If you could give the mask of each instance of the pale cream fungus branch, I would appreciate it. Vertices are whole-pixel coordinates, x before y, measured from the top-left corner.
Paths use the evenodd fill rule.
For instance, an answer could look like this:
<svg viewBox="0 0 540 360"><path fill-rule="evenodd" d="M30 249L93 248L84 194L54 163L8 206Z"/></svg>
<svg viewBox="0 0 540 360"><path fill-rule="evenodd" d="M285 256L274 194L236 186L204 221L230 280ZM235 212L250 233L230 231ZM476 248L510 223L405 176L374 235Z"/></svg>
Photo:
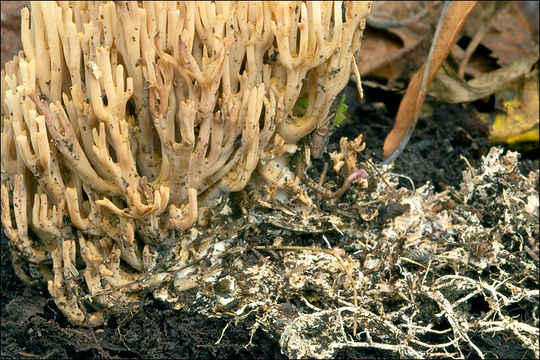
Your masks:
<svg viewBox="0 0 540 360"><path fill-rule="evenodd" d="M1 221L15 259L26 264L17 264L17 272L28 281L45 281L57 305L74 324L96 325L103 321L103 311L119 312L137 308L144 293L158 288L164 281L171 281L170 269L184 269L174 282L182 288L182 280L198 270L194 265L213 243L197 240L189 231L201 220L199 227L209 223L209 211L228 193L244 189L255 172L290 199L312 204L305 187L288 167L290 157L298 150L296 143L328 119L331 104L350 78L353 55L360 50L361 36L370 7L369 2L124 2L37 2L21 11L21 38L24 50L7 63L1 77ZM354 153L360 150L360 145L341 148L348 174L356 168ZM299 99L307 99L306 109L295 106Z"/></svg>

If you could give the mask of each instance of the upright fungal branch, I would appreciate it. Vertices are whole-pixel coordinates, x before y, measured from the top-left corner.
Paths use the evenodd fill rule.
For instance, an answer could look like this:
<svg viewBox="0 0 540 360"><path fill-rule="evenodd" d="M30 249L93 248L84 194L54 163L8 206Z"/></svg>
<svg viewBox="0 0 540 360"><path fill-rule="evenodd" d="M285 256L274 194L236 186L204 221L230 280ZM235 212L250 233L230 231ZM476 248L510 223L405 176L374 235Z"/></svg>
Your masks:
<svg viewBox="0 0 540 360"><path fill-rule="evenodd" d="M29 262L31 277L48 280L49 290L61 310L77 325L86 321L79 297L87 293L95 308L115 311L138 302L136 293L168 278L155 270L161 249L175 242L175 234L194 225L202 208L209 207L224 194L243 189L256 169L269 181L298 194L301 190L287 166L287 159L296 149L295 143L327 118L331 103L349 79L353 54L358 51L370 3L351 2L39 2L31 3L31 11L23 8L21 36L24 51L7 63L1 77L2 201L1 219L15 257ZM179 257L166 266L181 266L194 258L182 243ZM309 99L302 113L292 111L300 97ZM102 314L95 310L88 318L91 323L100 323Z"/></svg>

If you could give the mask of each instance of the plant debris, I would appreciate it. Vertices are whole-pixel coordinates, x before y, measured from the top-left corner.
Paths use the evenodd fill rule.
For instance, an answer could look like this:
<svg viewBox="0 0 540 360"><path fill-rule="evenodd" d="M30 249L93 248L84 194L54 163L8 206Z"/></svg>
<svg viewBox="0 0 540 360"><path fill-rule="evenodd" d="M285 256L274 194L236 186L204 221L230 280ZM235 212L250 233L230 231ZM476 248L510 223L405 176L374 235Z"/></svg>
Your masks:
<svg viewBox="0 0 540 360"><path fill-rule="evenodd" d="M278 341L284 354L290 358L333 358L339 349L360 347L395 353L402 357L427 358L461 358L472 355L483 358L495 355L485 350L485 338L501 336L515 342L525 356L539 357L538 255L538 170L522 175L518 169L519 153L492 148L478 168L469 168L463 172L463 182L459 191L435 192L432 184L426 183L410 195L410 191L397 187L398 179L389 166L379 169L392 189L380 180L369 192L358 186L350 187L346 202L328 202L326 211L309 208L291 210L288 214L252 204L242 220L248 227L238 232L238 236L215 244L213 258L220 260L207 266L213 272L197 290L190 308L210 316L237 322L255 313L257 318L252 331L262 328ZM306 221L329 225L317 244L304 244L293 226L276 226L277 220L290 224ZM156 296L179 307L187 301L181 291L169 286L156 291ZM389 207L399 207L397 215L378 222L377 214L388 212ZM253 243L252 232L267 234L256 238L264 243ZM248 197L257 199L259 193L252 188ZM334 214L330 222L327 211Z"/></svg>

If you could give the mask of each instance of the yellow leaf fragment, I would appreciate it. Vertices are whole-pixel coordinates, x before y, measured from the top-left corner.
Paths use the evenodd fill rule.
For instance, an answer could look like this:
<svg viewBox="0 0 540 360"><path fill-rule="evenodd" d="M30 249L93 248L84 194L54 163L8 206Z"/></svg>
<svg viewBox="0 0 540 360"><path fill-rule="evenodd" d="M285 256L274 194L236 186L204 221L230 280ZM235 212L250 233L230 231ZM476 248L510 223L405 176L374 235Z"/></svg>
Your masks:
<svg viewBox="0 0 540 360"><path fill-rule="evenodd" d="M493 115L482 113L478 116L489 125L489 140L496 143L506 143L510 145L518 143L539 141L539 87L537 75L523 79L524 80L518 82L514 82L512 86L501 90L495 97L502 97L506 94L515 94L514 97L505 100L501 100L498 107L500 111Z"/></svg>

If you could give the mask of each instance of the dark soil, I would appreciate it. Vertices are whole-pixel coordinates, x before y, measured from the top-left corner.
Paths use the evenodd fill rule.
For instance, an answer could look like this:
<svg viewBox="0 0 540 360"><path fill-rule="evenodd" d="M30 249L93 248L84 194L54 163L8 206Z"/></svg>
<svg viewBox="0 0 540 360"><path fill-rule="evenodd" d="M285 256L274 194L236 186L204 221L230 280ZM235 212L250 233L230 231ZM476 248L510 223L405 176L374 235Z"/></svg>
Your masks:
<svg viewBox="0 0 540 360"><path fill-rule="evenodd" d="M111 317L104 326L97 329L73 327L60 312L47 292L46 286L28 287L17 278L12 268L7 239L2 230L1 245L1 358L82 358L86 359L103 358L283 358L278 342L259 328L251 337L250 332L255 320L254 316L245 320L230 324L220 342L216 344L227 324L226 320L208 317L188 310L173 310L160 301L148 298L146 305L137 313ZM439 191L449 186L459 187L462 171L467 166L460 156L466 157L472 166L477 165L482 155L487 153L490 145L485 138L486 130L475 117L473 105L443 105L435 109L433 116L420 119L410 143L404 152L396 161L393 171L411 177L417 188L429 180ZM353 92L348 91L349 112L352 122L337 129L330 140L329 150L335 149L341 135L351 139L361 132L367 145L365 154L376 162L382 161L382 147L385 135L390 132L400 96L365 87L366 95L365 104L361 104L356 100ZM11 43L2 41L2 64L15 53L20 43L13 29L18 29L16 14L6 2L2 2L2 39L11 38ZM336 358L388 358L396 355L380 351L376 353L358 349L345 349L338 354ZM524 154L529 159L522 164L524 173L538 167L538 152ZM489 350L488 338L482 344ZM402 186L411 187L405 179ZM317 165L330 159L326 156Z"/></svg>
<svg viewBox="0 0 540 360"><path fill-rule="evenodd" d="M481 157L487 153L492 145L487 139L488 128L475 116L477 109L484 112L493 111L493 106L472 103L474 104L454 104L432 105L435 109L432 116L420 118L410 141L401 155L395 160L392 172L409 176L418 188L430 180L438 192L449 186L459 188L462 178L462 172L467 166L462 156L474 167L481 163ZM343 135L352 139L354 134L361 133L366 144L366 155L376 163L385 160L382 151L385 137L392 128L400 100L400 95L364 86L365 97L363 105L358 101L355 87L349 85L346 89L347 98L350 99L348 111L351 116L351 123L337 130L333 137L335 145ZM512 150L521 152L523 161L520 165L524 174L538 168L539 153L537 145L528 144ZM409 181L401 179L401 186L410 187ZM526 151L527 145L531 145L532 150Z"/></svg>
<svg viewBox="0 0 540 360"><path fill-rule="evenodd" d="M12 269L7 240L2 231L1 250L1 279L2 283L1 310L2 321L1 325L2 359L15 358L111 358L115 359L134 358L282 358L278 343L261 330L256 331L250 344L250 327L254 321L254 317L238 324L231 323L219 344L215 344L220 337L222 330L228 323L224 320L205 316L187 311L176 311L168 309L162 302L149 300L139 313L115 317L111 317L101 329L91 330L70 325L49 296L45 287L26 287L16 276Z"/></svg>

